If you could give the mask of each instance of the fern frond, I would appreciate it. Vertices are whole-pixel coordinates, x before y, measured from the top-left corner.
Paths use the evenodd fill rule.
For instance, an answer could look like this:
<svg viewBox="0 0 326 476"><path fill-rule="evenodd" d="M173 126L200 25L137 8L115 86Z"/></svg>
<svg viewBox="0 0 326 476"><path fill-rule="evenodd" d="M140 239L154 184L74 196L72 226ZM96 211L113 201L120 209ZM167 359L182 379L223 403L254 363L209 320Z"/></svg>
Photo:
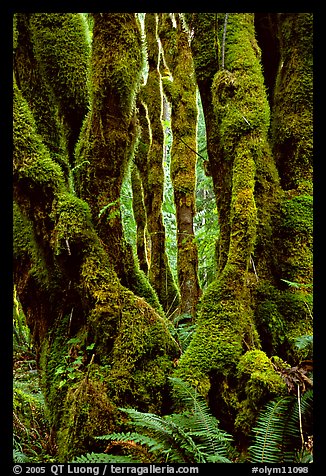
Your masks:
<svg viewBox="0 0 326 476"><path fill-rule="evenodd" d="M25 463L29 462L29 457L21 451L14 449L13 450L13 459L14 463Z"/></svg>
<svg viewBox="0 0 326 476"><path fill-rule="evenodd" d="M146 413L130 408L120 408L120 410L129 415L131 424L135 427L142 428L143 432L114 433L97 437L98 440L113 442L106 451L110 450L112 445L120 445L125 449L135 451L141 454L147 451L146 458L150 452L161 461L168 461L172 463L181 463L231 462L227 457L229 446L232 436L218 428L219 423L217 419L209 413L209 409L203 397L187 383L179 379L171 379L186 410L180 413L161 416L151 413ZM94 457L99 458L98 455L89 454L80 458L87 458L88 463ZM117 458L113 455L105 454L103 462L109 462L108 458ZM75 462L87 462L83 459L79 459Z"/></svg>
<svg viewBox="0 0 326 476"><path fill-rule="evenodd" d="M228 448L232 439L231 435L222 431L219 427L219 422L214 416L210 414L210 410L204 398L192 387L186 382L178 378L170 378L176 397L183 402L187 409L191 414L188 419L188 428L190 436L195 436L199 438L201 443L204 443L206 448L206 453L209 455L218 455L226 458L228 452Z"/></svg>
<svg viewBox="0 0 326 476"><path fill-rule="evenodd" d="M75 458L72 462L75 463L140 463L140 461L131 458L127 456L123 456L107 454L103 453L92 453L94 452L83 455L82 455Z"/></svg>
<svg viewBox="0 0 326 476"><path fill-rule="evenodd" d="M184 429L174 422L170 415L163 417L150 413L143 413L133 409L119 409L127 413L131 416L134 425L144 428L147 434L150 433L156 441L156 447L148 448L152 451L160 450L164 454L168 455L170 462L178 462L183 461L188 462L191 454L195 458L194 462L203 462L203 456L198 447L191 437L184 431Z"/></svg>
<svg viewBox="0 0 326 476"><path fill-rule="evenodd" d="M294 411L295 398L291 396L278 398L268 403L263 411L259 415L256 426L253 430L255 433L253 445L249 447L249 453L251 457L251 462L263 462L270 463L293 462L295 457L295 449L300 439L298 420L298 414Z"/></svg>
<svg viewBox="0 0 326 476"><path fill-rule="evenodd" d="M146 435L135 432L130 432L124 433L114 433L97 437L95 438L101 440L111 441L117 443L127 443L132 442L138 445L146 445L151 452L162 450L164 449L163 445L156 440L156 439Z"/></svg>

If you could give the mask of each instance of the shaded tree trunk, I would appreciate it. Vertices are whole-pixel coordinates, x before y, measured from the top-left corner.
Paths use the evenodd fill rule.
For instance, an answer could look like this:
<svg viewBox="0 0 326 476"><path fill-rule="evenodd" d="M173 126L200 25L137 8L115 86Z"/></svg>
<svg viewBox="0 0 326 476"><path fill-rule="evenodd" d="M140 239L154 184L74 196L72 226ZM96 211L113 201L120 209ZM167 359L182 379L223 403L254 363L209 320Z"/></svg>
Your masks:
<svg viewBox="0 0 326 476"><path fill-rule="evenodd" d="M179 303L179 293L174 281L169 264L165 244L165 229L163 221L162 208L164 184L163 153L164 136L162 122L162 89L159 71L158 72L159 50L157 38L157 14L150 13L145 16L145 27L148 55L148 64L149 68L147 82L142 88L140 94L140 99L143 104L140 108L141 120L143 127L143 140L149 140L147 157L139 156L136 160L142 179L147 217L147 227L150 239L150 252L149 279L157 294L165 312L173 314ZM149 129L145 132L146 124Z"/></svg>
<svg viewBox="0 0 326 476"><path fill-rule="evenodd" d="M198 278L198 255L194 232L196 172L196 152L197 114L196 86L192 56L188 41L188 34L182 27L180 16L176 16L176 27L174 27L169 14L160 14L160 22L159 33L163 48L165 61L173 79L163 77L163 84L164 92L171 105L171 124L173 139L171 151L171 176L174 192L174 198L176 209L177 233L177 263L178 277L181 299L179 313L184 314L189 314L194 317L200 293Z"/></svg>
<svg viewBox="0 0 326 476"><path fill-rule="evenodd" d="M128 164L132 157L139 133L139 128L135 115L135 103L141 76L142 54L140 30L134 14L112 14L108 16L94 14L93 44L91 70L92 74L91 109L86 119L76 152L78 188L81 197L89 203L98 233L114 266L121 283L149 301L157 309L161 309L156 295L134 258L131 248L126 242L123 235L120 205L120 195L123 178ZM104 48L108 55L103 57ZM117 43L117 37L122 41ZM124 51L127 47L128 54Z"/></svg>
<svg viewBox="0 0 326 476"><path fill-rule="evenodd" d="M147 241L146 210L144 202L144 196L142 182L139 172L138 168L135 166L133 166L131 172L131 179L133 198L133 211L135 219L136 225L136 242L137 256L139 261L140 269L143 270L146 275L148 274L148 246Z"/></svg>

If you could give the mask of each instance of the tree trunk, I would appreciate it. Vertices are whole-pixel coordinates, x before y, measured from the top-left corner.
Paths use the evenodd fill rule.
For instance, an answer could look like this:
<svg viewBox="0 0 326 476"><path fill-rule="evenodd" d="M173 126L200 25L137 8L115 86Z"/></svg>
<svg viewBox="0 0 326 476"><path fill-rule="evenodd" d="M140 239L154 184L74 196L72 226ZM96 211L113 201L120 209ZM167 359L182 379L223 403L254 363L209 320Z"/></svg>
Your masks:
<svg viewBox="0 0 326 476"><path fill-rule="evenodd" d="M188 41L188 33L183 30L180 17L176 16L176 26L174 28L169 14L160 14L160 38L163 46L165 62L173 79L163 77L163 87L167 98L171 105L171 124L173 139L171 151L171 176L174 192L174 198L176 209L177 233L177 261L178 277L181 299L179 310L180 314L189 314L194 318L200 293L198 278L198 256L193 224L195 212L196 160L197 143L196 139L197 127L197 112L196 86L192 56Z"/></svg>
<svg viewBox="0 0 326 476"><path fill-rule="evenodd" d="M115 201L119 196L123 168L131 154L133 135L129 130L140 66L138 53L139 35L133 14L97 14L95 18L93 52L92 105L86 128L88 144L83 134L82 141L89 167L89 179L79 183L90 204L70 192L61 166L54 161L43 141L28 105L16 83L14 90L14 196L15 200L14 243L14 276L18 295L33 334L42 384L53 428L56 432L60 461L69 460L72 456L92 449L92 436L120 429L122 420L117 406L130 405L144 411L160 411L164 402L166 379L172 368L172 361L176 348L168 330L166 322L148 303L123 286L116 272L119 256L124 257L119 245L120 227L117 217L113 217L116 228L110 220L97 220L98 214L108 201ZM125 58L125 43L128 37L131 58L121 70L121 57ZM113 257L109 246L115 247L118 256ZM65 35L65 31L58 29L57 34ZM108 60L111 68L105 68Z"/></svg>
<svg viewBox="0 0 326 476"><path fill-rule="evenodd" d="M306 296L286 289L282 279L299 279L309 285L311 265L311 241L293 236L294 229L289 223L295 205L300 205L296 233L301 226L302 236L307 237L312 229L304 228L303 221L311 212L307 197L300 197L292 207L285 205L277 168L281 159L273 156L269 141L270 111L261 67L260 50L255 39L254 14L225 14L187 15L188 24L194 28L193 50L195 67L206 122L209 160L217 202L220 230L218 245L218 267L216 279L204 294L195 335L185 354L181 358L177 374L193 382L209 398L211 407L230 431L248 435L258 410L269 397L285 390L284 384L272 366L269 356L276 354L292 363L301 356L294 344L294 337L313 332L305 304ZM287 32L283 35L288 42L281 53L284 73L295 58L306 65L310 77L309 48L303 48ZM305 257L301 264L300 276L281 272L285 256L289 259L293 252ZM275 89L273 118L286 113L281 107L285 84L278 79ZM286 110L311 129L311 119L291 101L286 100ZM274 137L274 153L281 150L282 132ZM298 147L287 148L287 164ZM304 81L305 95L310 98L311 84ZM215 56L216 33L218 33L220 57ZM309 36L308 24L304 22L306 35L300 34L300 39ZM294 84L287 77L286 86L291 91ZM306 111L311 111L311 102L306 101ZM295 29L294 14L290 21ZM295 71L304 77L300 67ZM274 119L274 124L279 125L279 119ZM291 46L297 54L291 54ZM303 255L301 245L305 241Z"/></svg>
<svg viewBox="0 0 326 476"><path fill-rule="evenodd" d="M131 171L131 179L133 198L133 211L135 219L136 225L136 243L137 255L139 262L140 269L147 275L148 273L148 242L147 235L148 235L146 223L146 210L144 202L144 196L142 182L138 168L134 165Z"/></svg>
<svg viewBox="0 0 326 476"><path fill-rule="evenodd" d="M143 128L143 137L149 139L147 156L140 162L141 156L135 158L142 178L144 193L144 199L147 215L147 227L150 239L150 256L149 279L157 294L165 312L172 315L179 303L179 294L170 269L165 244L165 229L163 221L162 208L164 184L163 153L164 136L162 122L162 90L160 76L158 69L159 49L157 38L157 14L148 13L145 18L145 27L148 55L148 64L149 68L147 82L142 88L140 98L143 103L140 107L141 121ZM148 134L145 130L147 123L149 129Z"/></svg>

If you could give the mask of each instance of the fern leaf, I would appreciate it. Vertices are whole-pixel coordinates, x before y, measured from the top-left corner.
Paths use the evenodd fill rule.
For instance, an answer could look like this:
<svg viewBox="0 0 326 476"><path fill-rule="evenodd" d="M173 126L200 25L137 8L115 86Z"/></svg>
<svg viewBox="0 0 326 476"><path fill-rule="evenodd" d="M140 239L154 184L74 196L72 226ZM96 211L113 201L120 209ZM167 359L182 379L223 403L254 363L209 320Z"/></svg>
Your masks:
<svg viewBox="0 0 326 476"><path fill-rule="evenodd" d="M217 455L225 457L227 456L229 444L232 440L232 436L219 429L219 422L215 417L210 414L209 408L204 398L193 388L189 384L178 378L170 378L175 394L185 405L187 409L191 411L192 416L188 421L189 429L191 435L199 437L201 442L205 443L206 449L206 453L209 455Z"/></svg>
<svg viewBox="0 0 326 476"><path fill-rule="evenodd" d="M290 449L293 444L294 439L298 437L298 428L291 416L292 414L291 407L293 407L294 401L293 397L280 397L267 404L265 408L260 414L256 426L253 430L255 432L254 443L249 449L249 453L251 457L251 462L279 463L285 461L293 461L294 457L294 451Z"/></svg>
<svg viewBox="0 0 326 476"><path fill-rule="evenodd" d="M146 435L135 432L121 433L114 433L97 437L95 438L99 440L113 441L117 443L127 443L131 441L139 445L143 445L147 446L150 451L152 452L164 449L163 445L158 442L157 440Z"/></svg>
<svg viewBox="0 0 326 476"><path fill-rule="evenodd" d="M121 456L102 453L92 453L94 452L83 455L82 455L75 458L72 462L75 463L139 463L140 461L131 458L127 456Z"/></svg>

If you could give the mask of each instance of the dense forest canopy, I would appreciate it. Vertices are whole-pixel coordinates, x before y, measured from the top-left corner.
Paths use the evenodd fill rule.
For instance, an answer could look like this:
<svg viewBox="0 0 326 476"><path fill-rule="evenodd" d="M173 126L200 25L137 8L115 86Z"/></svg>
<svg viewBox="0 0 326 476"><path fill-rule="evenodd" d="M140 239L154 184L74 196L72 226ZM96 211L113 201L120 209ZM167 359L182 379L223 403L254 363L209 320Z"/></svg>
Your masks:
<svg viewBox="0 0 326 476"><path fill-rule="evenodd" d="M278 462L310 454L312 437L311 421L302 412L309 407L312 378L312 186L313 22L312 13L16 13L13 18L14 39L13 154L14 227L14 338L21 343L23 325L30 336L51 436L51 447L57 461L69 461L83 454L104 450L96 436L113 434L113 454L130 459L138 448L140 461L174 462L245 461L259 453L259 444L252 440L255 429L262 426L277 404L280 418L290 412L298 414L291 430L292 440L275 453ZM203 433L186 433L187 439L180 443L179 424L197 425L199 420L189 418L191 412L204 418L215 440L217 434L226 447L214 446L205 453L200 446L186 453L189 438L203 438ZM151 438L163 422L172 432L166 448L134 433L134 446L130 445L130 417L142 424L145 413ZM24 401L24 394L18 388L15 401ZM234 452L226 451L232 435Z"/></svg>

